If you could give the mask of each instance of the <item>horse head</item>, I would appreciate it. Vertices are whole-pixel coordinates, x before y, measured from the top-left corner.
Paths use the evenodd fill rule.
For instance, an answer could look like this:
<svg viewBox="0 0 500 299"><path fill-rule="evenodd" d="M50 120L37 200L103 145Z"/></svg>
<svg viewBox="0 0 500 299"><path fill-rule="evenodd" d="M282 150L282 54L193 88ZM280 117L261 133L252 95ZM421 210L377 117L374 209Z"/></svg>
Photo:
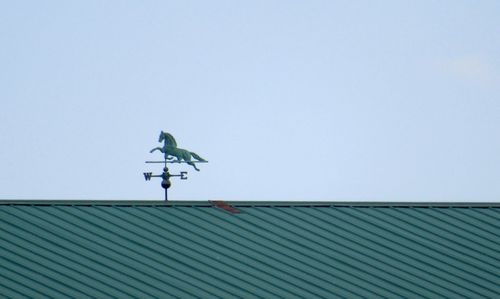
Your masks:
<svg viewBox="0 0 500 299"><path fill-rule="evenodd" d="M160 133L158 142L162 143L161 142L165 139L165 132L164 131L160 131L162 132Z"/></svg>
<svg viewBox="0 0 500 299"><path fill-rule="evenodd" d="M168 146L177 147L177 144L175 138L169 133L162 131L161 132L159 138L159 142L163 142L165 139L165 145Z"/></svg>

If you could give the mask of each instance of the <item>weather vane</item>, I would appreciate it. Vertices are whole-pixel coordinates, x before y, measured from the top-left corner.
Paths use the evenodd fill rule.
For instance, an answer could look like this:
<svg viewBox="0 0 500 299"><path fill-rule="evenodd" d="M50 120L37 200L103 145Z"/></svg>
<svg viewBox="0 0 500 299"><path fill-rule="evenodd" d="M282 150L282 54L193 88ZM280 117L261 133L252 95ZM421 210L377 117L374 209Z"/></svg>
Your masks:
<svg viewBox="0 0 500 299"><path fill-rule="evenodd" d="M149 152L152 153L157 150L164 153L164 161L146 161L146 163L164 163L163 173L160 175L153 175L152 172L143 173L146 181L150 181L152 177L160 177L163 179L161 185L165 190L165 200L168 200L168 195L167 191L169 187L171 187L170 177L180 177L181 180L187 180L187 171L182 171L178 174L170 174L166 163L185 163L194 167L195 171L199 171L195 163L205 163L209 162L195 153L178 147L175 138L167 132L161 131L158 142L163 142L164 143L163 147L158 147L154 148ZM196 160L192 160L193 157Z"/></svg>

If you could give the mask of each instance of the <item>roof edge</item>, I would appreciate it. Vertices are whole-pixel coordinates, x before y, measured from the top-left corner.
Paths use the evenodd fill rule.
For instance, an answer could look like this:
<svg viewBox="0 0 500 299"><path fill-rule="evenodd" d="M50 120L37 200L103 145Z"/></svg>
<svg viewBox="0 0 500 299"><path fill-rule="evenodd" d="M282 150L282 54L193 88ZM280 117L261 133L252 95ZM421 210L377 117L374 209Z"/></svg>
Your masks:
<svg viewBox="0 0 500 299"><path fill-rule="evenodd" d="M397 207L406 208L410 207L437 208L462 207L463 208L479 208L500 207L500 202L400 202L360 201L225 201L230 205L236 207L331 207ZM173 201L129 200L0 200L0 205L35 206L170 206L193 207L208 207L214 205L209 201Z"/></svg>

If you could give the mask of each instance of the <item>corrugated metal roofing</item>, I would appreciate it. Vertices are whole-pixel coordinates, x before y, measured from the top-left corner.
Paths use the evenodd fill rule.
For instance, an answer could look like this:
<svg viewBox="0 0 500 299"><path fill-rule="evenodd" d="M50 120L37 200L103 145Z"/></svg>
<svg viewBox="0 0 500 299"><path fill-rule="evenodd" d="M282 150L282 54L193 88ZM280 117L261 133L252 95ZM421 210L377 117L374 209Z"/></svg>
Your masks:
<svg viewBox="0 0 500 299"><path fill-rule="evenodd" d="M0 293L2 297L27 298L129 298L328 298L336 297L355 298L500 298L500 204L469 204L309 203L288 203L234 202L230 204L241 213L232 213L206 202L153 203L149 202L21 202L0 202Z"/></svg>

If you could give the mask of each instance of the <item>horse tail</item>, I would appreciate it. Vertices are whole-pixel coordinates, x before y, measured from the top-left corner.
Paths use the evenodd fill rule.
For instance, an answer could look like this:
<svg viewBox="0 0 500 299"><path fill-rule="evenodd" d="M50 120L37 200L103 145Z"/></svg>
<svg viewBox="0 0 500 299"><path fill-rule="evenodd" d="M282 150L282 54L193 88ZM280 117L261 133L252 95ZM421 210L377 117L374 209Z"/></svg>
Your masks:
<svg viewBox="0 0 500 299"><path fill-rule="evenodd" d="M207 161L195 153L194 152L190 152L191 156L197 160L199 161L206 162L207 162Z"/></svg>

